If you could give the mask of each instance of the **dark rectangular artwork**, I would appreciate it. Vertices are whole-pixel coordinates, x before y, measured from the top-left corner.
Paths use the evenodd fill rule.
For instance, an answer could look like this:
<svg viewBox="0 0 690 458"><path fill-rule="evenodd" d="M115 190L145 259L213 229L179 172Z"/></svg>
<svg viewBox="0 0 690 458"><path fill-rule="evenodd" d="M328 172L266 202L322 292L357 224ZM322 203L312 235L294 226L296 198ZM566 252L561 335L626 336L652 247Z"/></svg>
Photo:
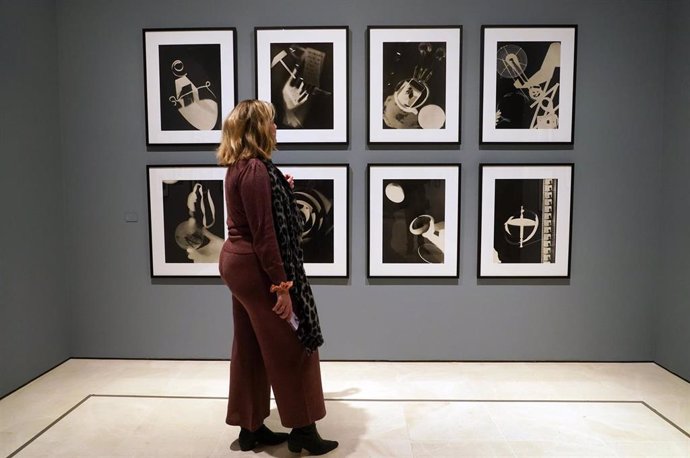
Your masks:
<svg viewBox="0 0 690 458"><path fill-rule="evenodd" d="M218 262L220 253L224 240L225 213L223 195L223 180L217 180L201 181L197 180L181 180L177 181L166 181L162 184L163 188L163 209L165 248L165 263Z"/></svg>
<svg viewBox="0 0 690 458"><path fill-rule="evenodd" d="M298 208L303 217L304 224L302 238L305 263L334 263L334 181L329 179L316 179L302 180L296 179L293 191Z"/></svg>
<svg viewBox="0 0 690 458"><path fill-rule="evenodd" d="M383 42L383 99L382 128L387 129L413 129L428 128L439 129L444 127L446 116L446 42Z"/></svg>
<svg viewBox="0 0 690 458"><path fill-rule="evenodd" d="M220 109L221 93L221 65L220 44L195 44L191 45L159 45L160 102L161 131L208 130L219 130L223 114Z"/></svg>
<svg viewBox="0 0 690 458"><path fill-rule="evenodd" d="M445 192L446 184L444 179L411 179L395 180L385 179L382 184L383 188L383 250L382 263L444 263L444 250Z"/></svg>
<svg viewBox="0 0 690 458"><path fill-rule="evenodd" d="M555 129L559 127L559 105L561 54L561 42L530 41L530 42L497 42L496 79L496 129Z"/></svg>
<svg viewBox="0 0 690 458"><path fill-rule="evenodd" d="M333 129L334 124L333 81L333 43L328 42L320 43L270 43L271 69L271 100L276 110L276 124L278 129Z"/></svg>
<svg viewBox="0 0 690 458"><path fill-rule="evenodd" d="M556 221L557 179L496 179L495 184L494 230L494 263L555 263L556 231Z"/></svg>

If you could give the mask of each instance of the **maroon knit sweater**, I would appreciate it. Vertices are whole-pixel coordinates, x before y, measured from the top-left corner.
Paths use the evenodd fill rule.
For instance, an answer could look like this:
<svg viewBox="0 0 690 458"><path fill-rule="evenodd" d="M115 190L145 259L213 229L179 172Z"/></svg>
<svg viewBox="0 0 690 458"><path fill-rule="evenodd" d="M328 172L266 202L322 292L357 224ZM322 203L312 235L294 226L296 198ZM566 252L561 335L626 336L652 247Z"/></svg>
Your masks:
<svg viewBox="0 0 690 458"><path fill-rule="evenodd" d="M272 196L270 180L266 167L259 159L254 158L247 160L241 160L228 167L225 182L225 194L227 206L227 223L229 236L224 245L224 250L233 253L243 254L255 253L263 269L273 284L279 284L287 279L284 268L275 231L272 213Z"/></svg>

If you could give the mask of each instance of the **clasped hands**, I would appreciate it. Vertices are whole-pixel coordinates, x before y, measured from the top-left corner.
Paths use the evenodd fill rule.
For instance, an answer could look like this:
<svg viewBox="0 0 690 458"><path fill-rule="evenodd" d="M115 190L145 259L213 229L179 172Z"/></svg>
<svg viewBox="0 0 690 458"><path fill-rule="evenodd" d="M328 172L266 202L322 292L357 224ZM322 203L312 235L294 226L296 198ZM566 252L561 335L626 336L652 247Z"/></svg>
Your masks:
<svg viewBox="0 0 690 458"><path fill-rule="evenodd" d="M293 313L292 306L292 302L289 290L281 290L276 292L277 296L276 303L272 310L282 319L289 320Z"/></svg>
<svg viewBox="0 0 690 458"><path fill-rule="evenodd" d="M284 176L289 185L291 189L294 189L294 177L290 174L284 174Z"/></svg>

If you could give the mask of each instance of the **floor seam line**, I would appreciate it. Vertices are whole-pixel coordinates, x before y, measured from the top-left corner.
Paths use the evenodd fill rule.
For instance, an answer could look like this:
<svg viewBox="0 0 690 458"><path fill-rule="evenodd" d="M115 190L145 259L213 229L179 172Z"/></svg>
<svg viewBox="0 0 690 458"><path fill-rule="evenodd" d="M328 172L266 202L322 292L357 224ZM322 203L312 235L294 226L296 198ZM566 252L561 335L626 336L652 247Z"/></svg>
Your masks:
<svg viewBox="0 0 690 458"><path fill-rule="evenodd" d="M569 403L592 404L641 404L674 428L690 439L690 434L658 411L642 400L560 400L556 399L544 400L519 400L511 399L507 400L487 399L382 399L332 398L323 398L329 402L391 402L410 403L417 402L422 403L426 402L467 403ZM105 394L91 393L65 412L13 452L6 458L12 458L27 447L59 422L70 414L92 397L113 398L137 398L160 399L194 399L217 400L227 400L227 397L202 396L149 395L125 394ZM511 452L515 453L511 446ZM274 401L274 397L269 398ZM495 423L490 415L491 420Z"/></svg>
<svg viewBox="0 0 690 458"><path fill-rule="evenodd" d="M94 395L89 394L79 402L52 422L42 430L30 439L9 455L8 454L7 458L11 458L13 457L24 449L46 432L56 424L67 416L79 407Z"/></svg>

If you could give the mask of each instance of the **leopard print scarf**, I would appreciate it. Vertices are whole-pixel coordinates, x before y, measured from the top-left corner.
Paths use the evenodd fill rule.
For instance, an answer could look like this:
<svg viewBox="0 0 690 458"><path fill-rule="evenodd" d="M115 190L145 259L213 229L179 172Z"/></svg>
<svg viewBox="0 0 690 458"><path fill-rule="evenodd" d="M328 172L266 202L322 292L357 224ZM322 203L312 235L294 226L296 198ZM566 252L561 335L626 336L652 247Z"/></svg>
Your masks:
<svg viewBox="0 0 690 458"><path fill-rule="evenodd" d="M297 208L293 193L285 177L270 160L264 160L270 178L272 190L272 208L275 230L287 278L294 282L290 291L293 307L293 311L300 322L296 333L298 338L305 347L309 354L323 344L324 340L321 332L318 315L312 291L303 266L302 234L303 230L303 223L301 215Z"/></svg>

